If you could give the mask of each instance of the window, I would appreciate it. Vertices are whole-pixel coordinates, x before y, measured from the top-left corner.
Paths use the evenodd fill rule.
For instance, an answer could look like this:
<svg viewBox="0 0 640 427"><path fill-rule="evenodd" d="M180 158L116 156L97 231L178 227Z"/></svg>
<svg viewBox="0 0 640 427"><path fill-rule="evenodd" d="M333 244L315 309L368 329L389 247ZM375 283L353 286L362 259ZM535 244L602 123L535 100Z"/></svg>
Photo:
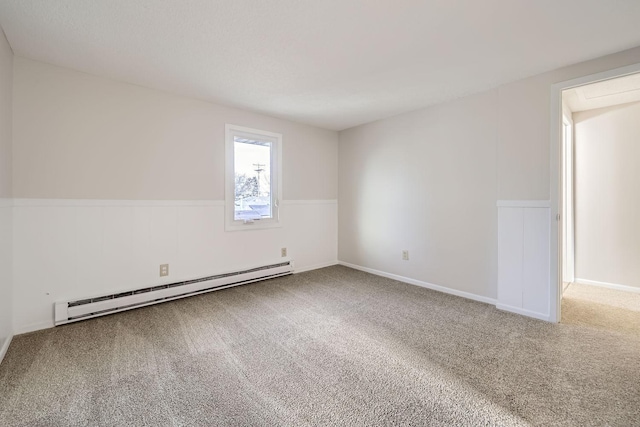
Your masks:
<svg viewBox="0 0 640 427"><path fill-rule="evenodd" d="M226 231L279 227L279 199L281 192L280 167L282 134L280 134L226 124L226 188L225 201Z"/></svg>

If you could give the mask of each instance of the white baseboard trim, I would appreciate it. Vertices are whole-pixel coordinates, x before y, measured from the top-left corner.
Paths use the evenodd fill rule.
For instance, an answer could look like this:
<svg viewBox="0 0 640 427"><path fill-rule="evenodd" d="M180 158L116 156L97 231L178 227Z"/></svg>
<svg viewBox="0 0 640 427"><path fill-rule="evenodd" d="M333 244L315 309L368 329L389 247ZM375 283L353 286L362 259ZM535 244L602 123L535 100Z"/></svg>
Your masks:
<svg viewBox="0 0 640 427"><path fill-rule="evenodd" d="M53 319L50 321L46 321L35 323L21 327L15 328L14 335L19 335L33 332L46 329L54 328Z"/></svg>
<svg viewBox="0 0 640 427"><path fill-rule="evenodd" d="M496 306L497 309L525 316L534 318L545 321L550 322L550 315L531 311L523 308L497 303Z"/></svg>
<svg viewBox="0 0 640 427"><path fill-rule="evenodd" d="M296 274L304 272L318 269L336 265L340 262L336 260L328 262L317 264L309 266L298 268L294 268L294 274Z"/></svg>
<svg viewBox="0 0 640 427"><path fill-rule="evenodd" d="M1 348L0 349L0 362L1 364L7 352L11 342L13 338L13 335L9 335L5 340Z"/></svg>
<svg viewBox="0 0 640 427"><path fill-rule="evenodd" d="M602 282L576 278L573 283L581 284L585 285L594 286L611 289L629 292L634 293L640 293L640 288L626 285L614 284L612 283Z"/></svg>
<svg viewBox="0 0 640 427"><path fill-rule="evenodd" d="M339 265L341 265L358 270L410 284L445 293L476 301L494 305L496 304L496 300L492 298L482 296L437 285L430 283L410 278L365 267L341 261L337 261Z"/></svg>

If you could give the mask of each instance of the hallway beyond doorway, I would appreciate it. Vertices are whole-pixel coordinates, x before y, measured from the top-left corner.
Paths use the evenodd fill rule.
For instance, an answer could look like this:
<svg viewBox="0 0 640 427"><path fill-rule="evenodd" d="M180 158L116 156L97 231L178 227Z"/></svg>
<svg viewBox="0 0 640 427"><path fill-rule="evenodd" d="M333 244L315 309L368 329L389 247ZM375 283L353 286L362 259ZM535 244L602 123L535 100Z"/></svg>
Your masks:
<svg viewBox="0 0 640 427"><path fill-rule="evenodd" d="M633 293L577 283L571 283L564 293L562 303L562 323L600 328L620 333L640 334L640 293Z"/></svg>

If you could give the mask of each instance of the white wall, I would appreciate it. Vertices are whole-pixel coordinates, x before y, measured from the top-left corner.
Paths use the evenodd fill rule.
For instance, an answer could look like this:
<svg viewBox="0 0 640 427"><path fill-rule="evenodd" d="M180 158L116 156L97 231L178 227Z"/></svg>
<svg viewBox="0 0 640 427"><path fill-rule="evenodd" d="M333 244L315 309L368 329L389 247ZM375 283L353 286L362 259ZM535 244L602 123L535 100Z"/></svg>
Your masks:
<svg viewBox="0 0 640 427"><path fill-rule="evenodd" d="M280 260L280 247L286 247L298 270L334 263L337 258L337 133L308 126L101 78L18 57L14 64L14 121L13 186L15 201L14 216L14 325L17 333L51 326L53 302L194 278ZM283 186L282 227L278 229L224 232L224 150L225 122L283 133ZM160 263L170 263L170 276L160 281L158 269Z"/></svg>
<svg viewBox="0 0 640 427"><path fill-rule="evenodd" d="M339 200L339 260L348 263L488 298L496 298L497 200L548 200L550 196L550 136L551 86L555 83L640 62L640 48L636 48L504 85L495 89L427 109L364 125L340 133ZM400 256L402 249L411 250L411 260L403 263Z"/></svg>
<svg viewBox="0 0 640 427"><path fill-rule="evenodd" d="M290 200L313 199L335 199L337 195L337 133L313 127L110 80L23 58L15 57L14 137L14 195L21 198L151 199L174 200L224 200L224 150L225 122L265 130L283 134L283 198Z"/></svg>
<svg viewBox="0 0 640 427"><path fill-rule="evenodd" d="M423 110L417 111L344 131L340 134L339 259L344 262L374 269L490 298L496 298L497 250L496 199L496 158L497 94L495 90ZM402 261L402 250L409 250L410 261Z"/></svg>
<svg viewBox="0 0 640 427"><path fill-rule="evenodd" d="M12 210L11 206L12 188L12 97L13 71L13 54L4 34L0 28L0 362L13 333L12 322Z"/></svg>
<svg viewBox="0 0 640 427"><path fill-rule="evenodd" d="M633 64L640 63L640 47L574 65L511 83L499 87L497 151L497 172L498 184L497 195L499 200L548 200L550 196L550 140L551 86L556 83L581 77Z"/></svg>
<svg viewBox="0 0 640 427"><path fill-rule="evenodd" d="M576 265L576 278L585 280L640 288L640 201L638 197L640 186L640 103L635 103L574 113L575 135L575 211L576 239L575 253Z"/></svg>

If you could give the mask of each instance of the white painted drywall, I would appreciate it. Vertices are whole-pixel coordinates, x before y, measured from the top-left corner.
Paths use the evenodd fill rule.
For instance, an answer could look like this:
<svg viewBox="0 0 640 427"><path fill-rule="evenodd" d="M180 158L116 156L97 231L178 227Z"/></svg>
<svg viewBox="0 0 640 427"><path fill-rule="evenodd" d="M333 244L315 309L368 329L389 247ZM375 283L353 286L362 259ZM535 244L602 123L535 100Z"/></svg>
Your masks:
<svg viewBox="0 0 640 427"><path fill-rule="evenodd" d="M225 122L283 134L283 198L291 200L310 199L337 199L337 132L330 131L128 84L118 82L23 58L15 57L14 115L14 195L20 198L153 199L176 200L224 200Z"/></svg>
<svg viewBox="0 0 640 427"><path fill-rule="evenodd" d="M18 57L14 61L14 149L13 153L14 235L14 330L19 333L53 326L53 302L190 279L281 260L279 248L286 247L298 270L334 263L337 259L337 173L338 133L114 81ZM224 150L225 122L283 134L283 205L281 211L281 229L224 232ZM159 264L170 263L170 277L159 279Z"/></svg>
<svg viewBox="0 0 640 427"><path fill-rule="evenodd" d="M551 103L550 96L552 84L640 62L640 47L621 52L521 80L499 87L498 117L499 115L497 160L498 198L502 200L548 200L550 196L550 125Z"/></svg>
<svg viewBox="0 0 640 427"><path fill-rule="evenodd" d="M503 85L494 90L466 97L449 103L375 122L340 132L339 175L339 260L345 262L495 299L497 291L497 213L495 205L497 200L548 200L550 196L550 89L554 83L640 62L640 47ZM411 251L410 262L400 260L402 249ZM539 302L538 295L531 300Z"/></svg>
<svg viewBox="0 0 640 427"><path fill-rule="evenodd" d="M489 298L496 298L497 250L496 163L497 91L494 90L430 108L406 114L344 131L340 133L339 260ZM409 250L409 261L402 261L402 250Z"/></svg>
<svg viewBox="0 0 640 427"><path fill-rule="evenodd" d="M0 28L0 362L13 333L12 320L12 210L11 204L12 190L12 94L13 74L13 54L4 34Z"/></svg>
<svg viewBox="0 0 640 427"><path fill-rule="evenodd" d="M576 264L576 278L585 280L640 288L640 201L638 197L640 186L640 102L574 113L575 135L575 193L576 209L575 216L576 238L575 254Z"/></svg>

